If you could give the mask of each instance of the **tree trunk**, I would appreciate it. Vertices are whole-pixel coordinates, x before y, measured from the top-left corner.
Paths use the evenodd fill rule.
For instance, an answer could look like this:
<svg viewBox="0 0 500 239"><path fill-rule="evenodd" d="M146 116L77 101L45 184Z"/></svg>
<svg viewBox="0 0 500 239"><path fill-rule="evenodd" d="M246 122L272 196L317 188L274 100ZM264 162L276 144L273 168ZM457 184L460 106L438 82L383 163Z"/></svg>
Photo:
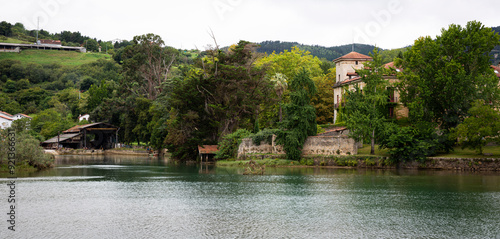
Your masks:
<svg viewBox="0 0 500 239"><path fill-rule="evenodd" d="M372 131L371 144L371 149L370 154L373 155L375 154L375 130Z"/></svg>

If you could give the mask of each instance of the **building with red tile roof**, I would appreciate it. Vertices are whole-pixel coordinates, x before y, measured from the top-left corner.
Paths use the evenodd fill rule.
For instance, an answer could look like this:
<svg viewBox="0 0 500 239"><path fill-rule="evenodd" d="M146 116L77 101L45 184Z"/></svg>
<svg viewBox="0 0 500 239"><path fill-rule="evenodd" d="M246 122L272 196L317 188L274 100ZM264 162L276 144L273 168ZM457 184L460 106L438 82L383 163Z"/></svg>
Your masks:
<svg viewBox="0 0 500 239"><path fill-rule="evenodd" d="M336 65L337 72L336 81L333 87L334 89L334 123L336 122L338 111L343 101L342 97L346 90L353 90L356 84L362 89L364 85L361 77L355 72L358 70L365 69L364 64L369 61L374 60L370 57L356 52L352 52L348 54L338 58L333 61ZM390 93L388 100L388 109L390 117L402 118L408 116L408 111L399 101L399 92L392 90ZM387 75L383 77L388 81L390 85L395 83L398 81L395 75ZM402 70L395 67L393 61L382 66L387 69L393 69L397 72ZM387 87L391 90L394 87Z"/></svg>
<svg viewBox="0 0 500 239"><path fill-rule="evenodd" d="M0 114L0 129L5 129L10 127L13 120L14 119L3 114Z"/></svg>

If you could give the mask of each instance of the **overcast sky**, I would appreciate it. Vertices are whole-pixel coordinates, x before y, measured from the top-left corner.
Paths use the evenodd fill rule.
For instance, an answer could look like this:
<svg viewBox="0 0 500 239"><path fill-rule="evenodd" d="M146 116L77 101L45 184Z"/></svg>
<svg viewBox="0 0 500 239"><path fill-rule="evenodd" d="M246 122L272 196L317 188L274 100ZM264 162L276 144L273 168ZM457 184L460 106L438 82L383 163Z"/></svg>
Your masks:
<svg viewBox="0 0 500 239"><path fill-rule="evenodd" d="M399 48L412 44L414 40L421 36L435 36L440 34L440 30L452 23L464 26L469 20L478 20L488 27L500 26L500 0L480 0L476 1L458 0L354 0L347 1L333 0L193 0L162 1L144 0L135 1L123 0L119 1L109 0L2 0L0 11L0 20L12 23L21 22L29 29L36 29L39 18L40 28L53 33L65 30L78 31L85 35L106 41L116 39L131 40L134 36L149 33L160 35L166 44L177 48L190 49L198 48L202 50L209 44L214 44L208 32L212 30L220 46L227 46L242 40L257 42L269 40L292 41L307 44L326 46L335 46L356 43L374 44L385 49Z"/></svg>

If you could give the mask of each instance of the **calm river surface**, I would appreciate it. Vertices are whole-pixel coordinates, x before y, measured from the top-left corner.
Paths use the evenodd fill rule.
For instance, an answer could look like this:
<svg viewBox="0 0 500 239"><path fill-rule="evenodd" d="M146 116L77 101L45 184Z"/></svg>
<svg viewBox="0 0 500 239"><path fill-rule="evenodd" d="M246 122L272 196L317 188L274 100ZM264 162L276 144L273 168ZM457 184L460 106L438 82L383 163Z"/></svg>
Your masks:
<svg viewBox="0 0 500 239"><path fill-rule="evenodd" d="M242 169L207 166L174 165L155 159L123 157L57 157L57 166L51 170L20 176L16 179L16 232L10 232L6 221L8 210L7 199L8 191L6 175L0 177L0 212L3 219L0 224L0 238L275 238L500 238L500 174L483 174L436 171L410 171L295 168L267 169L265 176L246 176L241 174Z"/></svg>

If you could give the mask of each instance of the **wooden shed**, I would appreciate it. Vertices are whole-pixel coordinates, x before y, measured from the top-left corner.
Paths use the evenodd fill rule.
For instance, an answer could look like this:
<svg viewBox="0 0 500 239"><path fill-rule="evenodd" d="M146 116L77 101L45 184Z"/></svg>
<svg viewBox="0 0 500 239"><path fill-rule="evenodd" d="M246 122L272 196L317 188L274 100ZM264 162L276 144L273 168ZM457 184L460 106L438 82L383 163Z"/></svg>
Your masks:
<svg viewBox="0 0 500 239"><path fill-rule="evenodd" d="M204 161L206 162L211 161L215 161L214 157L218 151L218 145L200 145L202 146L198 146L199 155L200 157L202 162Z"/></svg>

